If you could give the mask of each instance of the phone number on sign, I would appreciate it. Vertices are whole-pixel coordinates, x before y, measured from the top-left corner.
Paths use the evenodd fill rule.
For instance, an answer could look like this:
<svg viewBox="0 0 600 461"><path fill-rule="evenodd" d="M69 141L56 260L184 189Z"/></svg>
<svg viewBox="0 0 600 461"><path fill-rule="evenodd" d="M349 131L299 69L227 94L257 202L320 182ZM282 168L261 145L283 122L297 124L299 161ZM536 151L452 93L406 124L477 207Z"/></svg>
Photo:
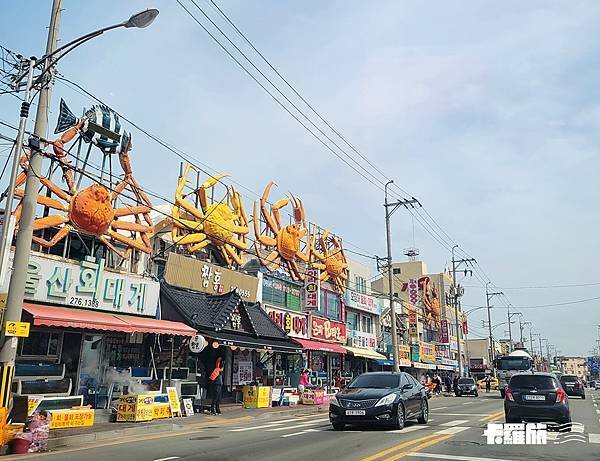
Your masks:
<svg viewBox="0 0 600 461"><path fill-rule="evenodd" d="M99 301L96 299L90 299L72 296L69 299L69 304L74 306L89 307L99 307Z"/></svg>

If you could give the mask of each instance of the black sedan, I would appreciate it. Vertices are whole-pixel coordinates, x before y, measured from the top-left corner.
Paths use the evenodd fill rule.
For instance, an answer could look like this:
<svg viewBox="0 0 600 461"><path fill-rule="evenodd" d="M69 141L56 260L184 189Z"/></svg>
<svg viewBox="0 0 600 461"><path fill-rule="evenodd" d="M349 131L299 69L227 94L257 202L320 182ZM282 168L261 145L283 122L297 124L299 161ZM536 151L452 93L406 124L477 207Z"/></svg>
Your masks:
<svg viewBox="0 0 600 461"><path fill-rule="evenodd" d="M397 429L402 429L408 419L415 419L421 424L427 423L429 415L428 402L424 386L409 374L402 372L375 372L361 374L331 399L329 410L329 417L334 430L343 430L347 424L377 424L390 425Z"/></svg>
<svg viewBox="0 0 600 461"><path fill-rule="evenodd" d="M504 403L505 421L509 423L519 423L523 421L553 422L562 425L571 422L571 418L567 394L554 374L533 372L516 374L512 377L506 390Z"/></svg>
<svg viewBox="0 0 600 461"><path fill-rule="evenodd" d="M583 399L585 399L585 392L584 385L580 378L574 375L562 375L560 378L561 385L569 396L579 396Z"/></svg>
<svg viewBox="0 0 600 461"><path fill-rule="evenodd" d="M459 397L463 395L472 395L478 398L478 390L477 385L474 379L467 377L463 377L458 380L457 386L455 390L455 395Z"/></svg>

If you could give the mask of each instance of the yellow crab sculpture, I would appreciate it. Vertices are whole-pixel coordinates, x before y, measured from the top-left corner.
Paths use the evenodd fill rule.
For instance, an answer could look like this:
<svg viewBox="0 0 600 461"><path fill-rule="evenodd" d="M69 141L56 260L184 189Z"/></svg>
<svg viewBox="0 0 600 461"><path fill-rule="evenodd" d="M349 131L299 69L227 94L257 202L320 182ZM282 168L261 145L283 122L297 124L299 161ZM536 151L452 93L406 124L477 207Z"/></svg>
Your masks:
<svg viewBox="0 0 600 461"><path fill-rule="evenodd" d="M335 236L331 234L329 230L325 230L318 238L311 238L312 244L311 253L312 257L311 266L320 270L320 282L330 281L337 291L341 294L345 292L348 275L348 263L340 240Z"/></svg>
<svg viewBox="0 0 600 461"><path fill-rule="evenodd" d="M247 248L247 235L249 231L249 224L243 208L241 196L232 186L228 186L226 196L219 202L215 202L208 197L214 195L208 193L225 175L210 176L199 188L185 194L189 173L194 169L192 165L187 164L182 175L179 179L175 195L175 203L172 208L171 216L173 220L172 229L173 244L185 246L190 253L197 251L212 243L218 250L229 267L234 263L238 266L242 265L242 254ZM198 198L199 208L191 201L190 197Z"/></svg>
<svg viewBox="0 0 600 461"><path fill-rule="evenodd" d="M299 260L306 263L310 260L310 245L305 238L308 233L303 205L301 201L293 196L276 201L268 210L267 205L267 199L274 183L270 181L266 187L260 200L255 201L253 212L253 222L256 240L255 245L257 255L260 261L269 271L273 271L284 264L293 280L304 280L304 274L298 265ZM281 221L280 210L291 203L294 223L283 226Z"/></svg>

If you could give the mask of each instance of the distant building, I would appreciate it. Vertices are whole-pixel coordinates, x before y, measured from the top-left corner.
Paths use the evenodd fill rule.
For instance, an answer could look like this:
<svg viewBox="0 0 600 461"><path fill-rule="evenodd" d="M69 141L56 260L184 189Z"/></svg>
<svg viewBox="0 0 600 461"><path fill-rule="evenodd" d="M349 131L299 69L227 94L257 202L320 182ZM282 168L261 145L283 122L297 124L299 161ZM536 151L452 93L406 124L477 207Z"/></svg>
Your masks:
<svg viewBox="0 0 600 461"><path fill-rule="evenodd" d="M588 374L587 359L583 357L559 357L559 365L561 372L565 374L574 375L578 376L581 380L586 380Z"/></svg>

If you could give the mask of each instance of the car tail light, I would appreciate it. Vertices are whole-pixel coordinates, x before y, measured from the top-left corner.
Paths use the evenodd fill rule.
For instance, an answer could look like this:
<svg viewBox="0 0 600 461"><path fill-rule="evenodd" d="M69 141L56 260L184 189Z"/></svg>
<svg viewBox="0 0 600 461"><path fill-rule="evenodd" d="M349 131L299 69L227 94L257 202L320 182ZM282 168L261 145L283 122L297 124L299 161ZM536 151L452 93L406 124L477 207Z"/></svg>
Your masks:
<svg viewBox="0 0 600 461"><path fill-rule="evenodd" d="M561 388L558 388L556 391L556 403L564 403L566 399L566 395L565 391Z"/></svg>
<svg viewBox="0 0 600 461"><path fill-rule="evenodd" d="M507 387L505 391L505 399L507 400L514 401L514 399L513 394L511 389Z"/></svg>

